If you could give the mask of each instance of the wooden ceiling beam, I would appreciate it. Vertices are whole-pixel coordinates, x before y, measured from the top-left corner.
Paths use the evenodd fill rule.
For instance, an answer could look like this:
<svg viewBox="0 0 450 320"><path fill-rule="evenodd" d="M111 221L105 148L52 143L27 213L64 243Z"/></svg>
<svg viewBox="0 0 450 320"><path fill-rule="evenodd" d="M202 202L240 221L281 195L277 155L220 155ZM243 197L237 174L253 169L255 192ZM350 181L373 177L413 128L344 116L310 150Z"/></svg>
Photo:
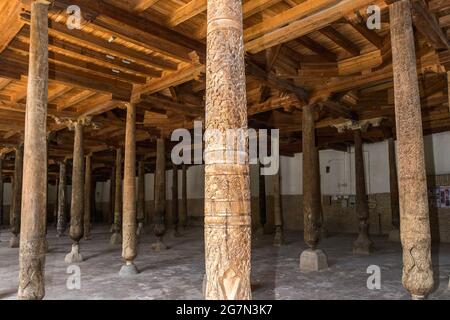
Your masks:
<svg viewBox="0 0 450 320"><path fill-rule="evenodd" d="M328 26L318 31L345 50L353 56L358 56L360 53L360 49L352 42L332 27Z"/></svg>

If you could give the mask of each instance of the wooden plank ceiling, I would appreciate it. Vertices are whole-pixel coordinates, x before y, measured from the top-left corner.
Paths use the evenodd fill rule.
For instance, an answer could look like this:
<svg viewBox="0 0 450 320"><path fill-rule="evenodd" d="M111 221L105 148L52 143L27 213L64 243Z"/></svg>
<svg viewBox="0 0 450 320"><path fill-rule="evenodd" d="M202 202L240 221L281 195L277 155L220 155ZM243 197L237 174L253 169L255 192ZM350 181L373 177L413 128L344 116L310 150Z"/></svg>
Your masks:
<svg viewBox="0 0 450 320"><path fill-rule="evenodd" d="M100 177L106 177L114 160L113 150L124 144L125 114L124 103L131 100L138 103L138 156L150 160L154 157L155 137L170 134L175 128L192 128L194 120L201 120L204 113L206 18L207 0L53 0L49 10L49 63L50 75L48 111L49 153L51 172L56 173L56 162L72 156L73 134L65 125L65 120L91 116L95 126L86 128L86 150L94 155L95 167ZM320 145L325 148L343 149L353 140L350 132L339 133L334 126L352 120L383 118L382 125L368 130L364 135L365 141L381 141L394 132L394 107L389 27L388 0L243 0L244 37L247 54L247 94L250 126L257 128L281 128L281 150L284 155L301 151L301 110L306 101L317 102L317 134ZM450 125L447 72L450 68L450 2L446 0L415 0L413 13L417 40L417 54L425 133L449 131ZM29 0L8 0L0 3L0 142L0 149L8 150L22 142L27 86L29 31ZM365 25L368 18L366 10L373 3L382 9L381 30L369 30ZM82 13L81 30L66 27L67 16L66 8L70 5L79 5ZM6 173L12 173L12 160L6 162Z"/></svg>

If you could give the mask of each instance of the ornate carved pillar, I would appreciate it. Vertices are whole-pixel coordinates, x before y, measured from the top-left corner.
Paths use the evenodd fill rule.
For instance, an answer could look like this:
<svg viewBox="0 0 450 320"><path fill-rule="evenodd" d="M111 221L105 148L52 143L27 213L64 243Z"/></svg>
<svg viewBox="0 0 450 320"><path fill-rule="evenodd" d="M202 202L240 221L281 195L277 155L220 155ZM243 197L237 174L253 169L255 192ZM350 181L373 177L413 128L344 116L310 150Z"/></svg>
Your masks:
<svg viewBox="0 0 450 320"><path fill-rule="evenodd" d="M137 218L138 226L136 234L139 235L144 231L145 206L145 165L144 161L139 161L138 170L138 190L137 213Z"/></svg>
<svg viewBox="0 0 450 320"><path fill-rule="evenodd" d="M188 225L188 221L187 200L187 168L185 164L183 164L182 167L182 180L181 184L182 184L181 198L180 219L180 225L184 228L182 229L187 229Z"/></svg>
<svg viewBox="0 0 450 320"><path fill-rule="evenodd" d="M122 242L121 228L122 226L122 202L123 198L122 189L122 151L120 148L116 150L116 167L115 165L116 170L115 179L114 212L114 216L113 233L110 240L111 245L120 245Z"/></svg>
<svg viewBox="0 0 450 320"><path fill-rule="evenodd" d="M136 118L136 105L133 103L128 103L127 106L126 129L125 144L124 171L123 208L123 231L122 256L125 263L122 267L119 273L122 276L129 276L139 273L135 265L134 266L134 261L137 255L137 237L136 233L137 229L136 200L136 130L135 126Z"/></svg>
<svg viewBox="0 0 450 320"><path fill-rule="evenodd" d="M66 162L59 162L59 167L60 171L59 174L58 197L58 201L57 205L58 209L57 218L57 237L61 237L64 233L66 229L65 213L66 203L66 183L67 179L66 174Z"/></svg>
<svg viewBox="0 0 450 320"><path fill-rule="evenodd" d="M84 202L84 239L89 241L91 234L91 226L92 192L92 155L86 155L85 160L85 171Z"/></svg>
<svg viewBox="0 0 450 320"><path fill-rule="evenodd" d="M21 222L21 232L19 262L19 280L18 299L42 299L45 294L44 282L45 248L46 201L47 191L47 139L46 135L48 79L48 1L38 0L31 3L30 48L27 100L25 123L24 148L22 207L23 216Z"/></svg>
<svg viewBox="0 0 450 320"><path fill-rule="evenodd" d="M400 212L400 231L403 250L403 285L412 295L413 299L423 299L432 289L434 284L431 255L431 240L424 149L421 109L418 80L416 65L415 45L411 14L411 1L401 0L390 5L391 40L392 46L396 124Z"/></svg>
<svg viewBox="0 0 450 320"><path fill-rule="evenodd" d="M400 224L400 217L399 198L398 179L395 146L395 142L393 138L388 138L389 156L389 165L390 187L391 211L391 217L392 229L389 234L389 241L400 242L400 230L399 232Z"/></svg>
<svg viewBox="0 0 450 320"><path fill-rule="evenodd" d="M158 137L157 142L157 150L156 163L155 176L154 199L155 203L154 222L154 232L157 239L157 242L152 245L153 250L159 251L167 249L167 247L163 241L163 237L165 233L165 200L166 202L165 167L166 164L165 159L165 144L164 139Z"/></svg>
<svg viewBox="0 0 450 320"><path fill-rule="evenodd" d="M320 178L320 173L318 149L316 145L315 130L314 105L308 105L303 108L302 128L303 152L303 204L304 226L304 239L309 248L301 253L300 260L300 271L305 272L318 271L328 267L327 258L324 252L317 248L320 240L321 201Z"/></svg>
<svg viewBox="0 0 450 320"><path fill-rule="evenodd" d="M282 215L281 195L280 180L280 172L273 176L273 192L274 212L274 216L275 232L273 245L278 247L284 244L283 216Z"/></svg>
<svg viewBox="0 0 450 320"><path fill-rule="evenodd" d="M209 0L208 5L206 91L206 130L213 134L205 137L205 227L206 299L222 299L235 300L251 299L250 273L251 269L251 204L248 157L248 139L231 144L226 142L226 131L236 129L248 130L243 35L242 8L242 0ZM235 156L233 161L226 161L226 154L245 155L245 159L239 163ZM244 145L244 149L239 144Z"/></svg>
<svg viewBox="0 0 450 320"><path fill-rule="evenodd" d="M13 181L13 185L12 200L10 210L10 222L12 235L10 241L10 248L18 248L20 244L19 237L21 226L21 211L23 180L23 160L24 162L23 153L23 145L19 145L15 150L15 165Z"/></svg>
<svg viewBox="0 0 450 320"><path fill-rule="evenodd" d="M357 240L353 243L353 253L366 255L370 254L373 245L369 235L369 212L368 199L366 191L366 185L364 164L363 143L360 129L354 131L355 153L355 173L356 205L356 210L359 221L359 232Z"/></svg>
<svg viewBox="0 0 450 320"><path fill-rule="evenodd" d="M82 262L83 258L79 251L79 242L83 236L84 232L84 226L83 222L84 212L84 190L85 184L84 169L84 147L83 126L82 122L79 120L73 124L74 132L74 148L73 157L72 180L71 205L71 212L69 234L72 241L72 249L70 253L66 255L65 259L66 263L75 263Z"/></svg>
<svg viewBox="0 0 450 320"><path fill-rule="evenodd" d="M180 236L179 229L179 216L178 195L178 167L174 164L173 163L172 172L172 208L171 213L172 232L172 236L174 237L178 237Z"/></svg>
<svg viewBox="0 0 450 320"><path fill-rule="evenodd" d="M114 228L114 224L115 200L115 182L116 170L114 166L110 169L112 169L110 181L110 219L111 227L110 232L113 232Z"/></svg>

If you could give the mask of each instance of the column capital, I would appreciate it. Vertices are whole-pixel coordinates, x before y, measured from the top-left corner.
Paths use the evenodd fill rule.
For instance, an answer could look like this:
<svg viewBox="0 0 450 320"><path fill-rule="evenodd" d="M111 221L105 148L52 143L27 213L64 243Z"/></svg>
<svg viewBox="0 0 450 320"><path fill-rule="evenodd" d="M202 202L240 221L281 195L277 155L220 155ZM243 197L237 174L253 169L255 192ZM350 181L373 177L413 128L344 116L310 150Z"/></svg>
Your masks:
<svg viewBox="0 0 450 320"><path fill-rule="evenodd" d="M380 117L378 118L369 119L357 121L358 120L349 120L345 122L338 124L332 125L339 131L337 132L342 133L349 130L355 131L356 130L360 130L365 133L370 126L375 127L379 127L385 119L384 117Z"/></svg>

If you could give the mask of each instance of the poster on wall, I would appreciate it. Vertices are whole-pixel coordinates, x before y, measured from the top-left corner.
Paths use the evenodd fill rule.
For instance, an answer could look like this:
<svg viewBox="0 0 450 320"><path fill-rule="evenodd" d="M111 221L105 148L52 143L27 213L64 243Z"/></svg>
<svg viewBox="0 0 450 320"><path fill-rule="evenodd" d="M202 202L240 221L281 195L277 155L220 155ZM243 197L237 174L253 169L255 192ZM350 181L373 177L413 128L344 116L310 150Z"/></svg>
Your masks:
<svg viewBox="0 0 450 320"><path fill-rule="evenodd" d="M450 208L450 186L444 186L440 188L441 197L440 206L442 208Z"/></svg>

